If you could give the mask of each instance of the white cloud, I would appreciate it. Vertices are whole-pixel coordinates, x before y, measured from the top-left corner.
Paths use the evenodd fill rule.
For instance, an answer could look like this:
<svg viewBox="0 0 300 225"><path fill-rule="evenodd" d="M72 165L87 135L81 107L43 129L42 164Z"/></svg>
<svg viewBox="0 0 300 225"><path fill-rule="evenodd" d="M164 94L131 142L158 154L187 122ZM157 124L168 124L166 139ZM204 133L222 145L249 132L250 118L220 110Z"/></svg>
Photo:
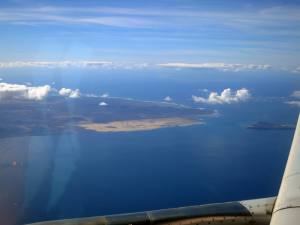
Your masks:
<svg viewBox="0 0 300 225"><path fill-rule="evenodd" d="M29 87L28 90L28 95L29 99L37 100L41 100L48 95L51 90L51 87L48 85L44 85L46 86L34 87Z"/></svg>
<svg viewBox="0 0 300 225"><path fill-rule="evenodd" d="M61 89L60 89L58 93L59 93L59 95L66 97L75 98L79 98L81 94L80 93L79 89L71 90L73 89L63 88Z"/></svg>
<svg viewBox="0 0 300 225"><path fill-rule="evenodd" d="M109 94L107 93L102 93L104 94L100 95L100 97L105 98L109 97Z"/></svg>
<svg viewBox="0 0 300 225"><path fill-rule="evenodd" d="M105 102L101 102L100 101L99 106L106 106L109 105Z"/></svg>
<svg viewBox="0 0 300 225"><path fill-rule="evenodd" d="M297 98L299 98L300 100L300 91L294 91L291 96Z"/></svg>
<svg viewBox="0 0 300 225"><path fill-rule="evenodd" d="M2 100L17 99L38 100L42 100L46 97L49 96L50 93L54 95L58 95L71 98L78 98L82 96L91 97L97 97L99 96L86 94L81 94L79 89L71 90L73 89L65 88L61 88L59 91L49 85L37 86L32 86L20 84L15 84L0 82L0 101Z"/></svg>
<svg viewBox="0 0 300 225"><path fill-rule="evenodd" d="M300 66L298 67L296 67L296 68L292 70L292 73L300 74Z"/></svg>
<svg viewBox="0 0 300 225"><path fill-rule="evenodd" d="M229 104L244 101L248 100L250 97L251 96L249 90L245 89L245 88L237 90L238 91L234 92L229 88L227 88L222 91L220 95L216 92L211 92L207 98L195 96L193 94L192 98L195 102L199 103L214 104Z"/></svg>
<svg viewBox="0 0 300 225"><path fill-rule="evenodd" d="M69 96L72 91L71 89L63 88L59 90L59 95L64 96Z"/></svg>
<svg viewBox="0 0 300 225"><path fill-rule="evenodd" d="M286 102L286 103L293 106L297 106L300 107L300 101L290 101Z"/></svg>
<svg viewBox="0 0 300 225"><path fill-rule="evenodd" d="M164 101L168 101L166 102L172 101L172 98L169 96L168 96L164 98Z"/></svg>
<svg viewBox="0 0 300 225"><path fill-rule="evenodd" d="M241 71L246 70L250 71L255 70L266 70L271 68L271 66L267 64L237 64L217 63L180 63L174 62L176 63L168 63L158 64L158 66L172 68L182 68L201 69L213 69L225 71Z"/></svg>
<svg viewBox="0 0 300 225"><path fill-rule="evenodd" d="M286 103L293 106L297 106L300 107L300 100L290 100L292 101L287 101ZM296 99L300 99L300 91L295 91L291 94L291 98L292 97Z"/></svg>
<svg viewBox="0 0 300 225"><path fill-rule="evenodd" d="M50 93L51 89L52 88L48 85L34 87L30 87L25 85L14 84L4 83L0 83L0 100L15 99L20 99L37 100L41 100L45 98Z"/></svg>

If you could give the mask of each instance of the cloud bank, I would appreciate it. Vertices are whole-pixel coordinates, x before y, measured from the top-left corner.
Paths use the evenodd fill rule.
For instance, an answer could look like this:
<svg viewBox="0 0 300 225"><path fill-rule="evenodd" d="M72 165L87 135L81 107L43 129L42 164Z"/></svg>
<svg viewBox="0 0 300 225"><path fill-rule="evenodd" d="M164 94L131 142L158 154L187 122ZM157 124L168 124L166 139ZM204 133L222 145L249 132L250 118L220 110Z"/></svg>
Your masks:
<svg viewBox="0 0 300 225"><path fill-rule="evenodd" d="M227 88L222 91L220 95L216 92L211 92L207 98L195 96L193 94L192 98L196 103L215 104L228 104L240 102L248 100L250 97L251 96L249 90L248 90L244 88L240 89L235 92L233 91L229 88Z"/></svg>
<svg viewBox="0 0 300 225"><path fill-rule="evenodd" d="M113 64L112 62L108 61L14 61L12 62L0 62L0 68L16 68L31 67L50 68L54 68L59 67L57 68L77 67L84 67L82 68L88 67L92 67L90 68L97 67L101 67L112 66Z"/></svg>
<svg viewBox="0 0 300 225"><path fill-rule="evenodd" d="M85 60L79 61L65 60L63 61L18 61L0 62L0 69L15 68L81 68L100 69L98 68L107 69L124 69L128 70L135 69L144 69L150 66L149 65L148 63L144 63L124 62L100 61L95 60L93 61L89 61Z"/></svg>
<svg viewBox="0 0 300 225"><path fill-rule="evenodd" d="M48 85L34 87L23 85L15 84L3 83L4 82L0 83L0 100L15 99L39 100L41 100L45 98L50 93L51 89L52 88Z"/></svg>
<svg viewBox="0 0 300 225"><path fill-rule="evenodd" d="M263 70L267 70L271 68L271 66L267 64L237 64L217 63L180 63L176 62L174 63L168 63L158 64L158 66L163 67L184 69L188 68L193 69L214 69L224 71L244 71Z"/></svg>
<svg viewBox="0 0 300 225"><path fill-rule="evenodd" d="M163 68L186 69L206 69L222 71L231 71L235 72L244 71L266 71L272 69L279 69L268 64L251 64L227 63L221 62L217 63L213 62L201 63L183 63L179 62L163 63L155 64L157 63L133 62L115 62L111 61L91 60L71 61L73 60L65 60L61 61L4 61L0 62L0 69L21 68L60 68L64 69L71 68L94 69L120 69L131 70L136 69L140 70L150 68ZM290 68L280 69L282 70L297 74L300 74L300 67L294 67L296 68L288 67Z"/></svg>

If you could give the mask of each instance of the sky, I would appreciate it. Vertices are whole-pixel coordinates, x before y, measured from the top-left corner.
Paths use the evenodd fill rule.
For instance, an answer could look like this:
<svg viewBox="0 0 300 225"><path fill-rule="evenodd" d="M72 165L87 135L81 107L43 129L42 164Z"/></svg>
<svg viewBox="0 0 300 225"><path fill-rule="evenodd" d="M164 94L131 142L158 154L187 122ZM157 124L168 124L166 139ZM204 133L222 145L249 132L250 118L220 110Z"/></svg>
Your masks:
<svg viewBox="0 0 300 225"><path fill-rule="evenodd" d="M149 1L137 0L69 1L29 1L14 0L0 2L0 67L28 66L28 62L45 62L49 67L48 62L59 62L51 66L64 66L66 61L75 64L86 65L92 62L100 64L113 63L124 66L128 64L142 67L150 65L179 68L183 67L229 69L267 69L272 68L300 73L300 1L271 1L255 0L251 1L229 0L169 0Z"/></svg>

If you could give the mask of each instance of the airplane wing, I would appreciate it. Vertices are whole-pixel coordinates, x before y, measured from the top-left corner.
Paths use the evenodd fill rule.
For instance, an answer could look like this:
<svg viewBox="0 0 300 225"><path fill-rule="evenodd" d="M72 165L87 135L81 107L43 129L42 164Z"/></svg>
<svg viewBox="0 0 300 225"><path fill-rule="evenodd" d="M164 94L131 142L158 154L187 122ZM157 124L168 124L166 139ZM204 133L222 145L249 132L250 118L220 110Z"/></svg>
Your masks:
<svg viewBox="0 0 300 225"><path fill-rule="evenodd" d="M273 213L271 225L293 225L300 224L300 116L299 114L298 123L294 136L292 146L290 152L285 170L277 199Z"/></svg>
<svg viewBox="0 0 300 225"><path fill-rule="evenodd" d="M256 224L269 224L271 217L275 199L274 197L268 198L237 202L228 202L224 203L203 205L159 210L135 213L106 216L84 218L60 220L35 223L30 225L100 225L122 225L129 224L133 225L162 224L169 225L182 224L220 224L222 221L222 224L249 224L249 222L256 222Z"/></svg>
<svg viewBox="0 0 300 225"><path fill-rule="evenodd" d="M236 202L231 202L212 204L158 210L143 212L105 216L83 218L41 222L30 224L31 225L107 225L146 225L150 224L169 225L202 225L206 224L217 225L215 224L230 225L234 224L239 225L249 224L264 225L293 225L300 224L300 114L289 156L280 189L278 197L274 197Z"/></svg>

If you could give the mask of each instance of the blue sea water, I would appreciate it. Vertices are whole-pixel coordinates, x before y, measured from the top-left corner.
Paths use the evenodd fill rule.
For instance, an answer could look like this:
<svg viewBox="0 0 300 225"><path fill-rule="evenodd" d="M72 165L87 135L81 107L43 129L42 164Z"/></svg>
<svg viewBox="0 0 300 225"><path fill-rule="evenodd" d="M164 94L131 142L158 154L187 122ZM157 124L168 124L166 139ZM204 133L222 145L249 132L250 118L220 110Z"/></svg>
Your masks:
<svg viewBox="0 0 300 225"><path fill-rule="evenodd" d="M23 222L32 222L44 220L92 216L210 203L275 196L277 194L293 135L293 130L271 130L267 131L245 129L248 124L260 121L296 123L299 108L285 104L293 90L300 90L300 77L288 74L255 74L251 73L233 74L225 74L221 72L208 72L201 74L197 71L172 71L166 70L141 72L119 71L112 71L100 73L96 71L55 71L28 71L21 77L18 70L11 75L1 77L7 82L30 82L34 85L52 83L56 88L65 87L77 88L86 93L108 93L112 96L127 97L142 100L160 101L166 96L171 96L175 102L195 107L203 107L218 110L218 116L204 118L205 124L186 127L168 128L142 132L108 133L83 132L79 133L28 137L28 165L26 171L26 178ZM205 95L202 89L213 91L220 91L226 88L238 89L245 87L251 91L252 97L248 102L226 105L198 105L191 100L191 95ZM44 72L44 76L37 75Z"/></svg>

